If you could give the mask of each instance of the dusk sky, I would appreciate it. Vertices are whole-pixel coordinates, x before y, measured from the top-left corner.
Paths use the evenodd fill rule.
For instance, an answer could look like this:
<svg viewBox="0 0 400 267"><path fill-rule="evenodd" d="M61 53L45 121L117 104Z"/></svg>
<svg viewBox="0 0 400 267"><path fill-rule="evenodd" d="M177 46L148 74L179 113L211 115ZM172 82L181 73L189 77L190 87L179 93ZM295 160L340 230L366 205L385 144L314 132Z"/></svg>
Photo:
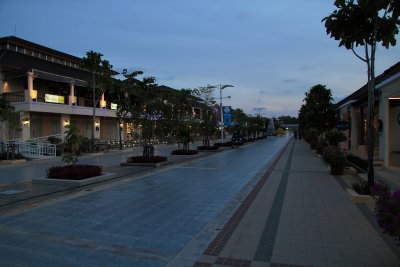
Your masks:
<svg viewBox="0 0 400 267"><path fill-rule="evenodd" d="M306 91L315 84L324 84L331 90L335 101L344 97L366 84L366 64L356 58L351 51L338 47L338 42L328 37L321 20L334 10L333 0L196 0L145 0L139 1L71 0L67 1L47 0L0 0L0 36L15 36L82 58L88 50L100 51L118 72L123 69L144 71L146 76L155 76L158 84L178 89L211 85L230 84L236 87L224 89L223 94L232 98L223 100L224 104L254 114L253 108L266 108L261 114L267 117L285 115L296 116ZM400 44L388 50L379 46L375 73L379 74L400 60Z"/></svg>

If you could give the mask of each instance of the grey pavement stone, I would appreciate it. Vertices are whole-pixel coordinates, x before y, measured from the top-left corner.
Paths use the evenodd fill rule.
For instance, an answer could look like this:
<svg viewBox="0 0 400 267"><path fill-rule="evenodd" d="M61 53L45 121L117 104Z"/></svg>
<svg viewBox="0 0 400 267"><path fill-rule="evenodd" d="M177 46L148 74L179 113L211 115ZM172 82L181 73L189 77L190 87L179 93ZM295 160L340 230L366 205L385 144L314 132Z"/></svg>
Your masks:
<svg viewBox="0 0 400 267"><path fill-rule="evenodd" d="M12 215L0 217L0 225L7 224L0 230L0 241L3 236L9 241L0 243L16 250L25 251L33 251L32 258L28 252L27 257L33 266L48 262L56 266L133 266L164 266L176 256L213 218L217 216L254 177L285 141L284 139L273 139L255 146L219 153L180 165L172 166L150 172L138 179L126 179L92 188L41 206ZM56 256L44 254L39 258L35 258L36 251L35 246L37 250L50 251ZM26 263L21 258L21 262L10 257L6 259L7 263ZM236 160L240 160L241 165L231 165ZM34 237L36 242L22 242ZM184 261L190 262L189 258Z"/></svg>

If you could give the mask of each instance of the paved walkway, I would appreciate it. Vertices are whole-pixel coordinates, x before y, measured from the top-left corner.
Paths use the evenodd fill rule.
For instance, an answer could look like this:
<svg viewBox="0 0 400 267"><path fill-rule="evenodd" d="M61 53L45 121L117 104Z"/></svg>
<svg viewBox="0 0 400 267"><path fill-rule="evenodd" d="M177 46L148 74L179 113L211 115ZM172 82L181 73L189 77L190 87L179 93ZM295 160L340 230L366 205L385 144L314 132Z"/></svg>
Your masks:
<svg viewBox="0 0 400 267"><path fill-rule="evenodd" d="M91 186L56 198L26 211L0 217L0 266L167 266L177 267L244 266L400 266L400 251L391 238L381 234L381 230L377 227L371 206L353 204L345 193L346 183L351 177L330 175L327 167L301 139L287 143L287 138L274 138L185 162L180 162L160 169L129 175L125 178Z"/></svg>
<svg viewBox="0 0 400 267"><path fill-rule="evenodd" d="M93 185L85 189L40 203L35 207L0 217L0 266L167 266L192 239L239 195L269 163L287 142L287 137L264 140L206 156L133 175L129 175L123 179L103 184ZM211 239L206 238L203 241L206 246ZM197 259L193 257L192 264Z"/></svg>
<svg viewBox="0 0 400 267"><path fill-rule="evenodd" d="M347 185L344 181L346 177L334 176L330 175L326 165L309 148L302 140L297 140L291 143L283 155L270 167L233 215L199 257L197 261L193 266L197 267L224 266L275 266L400 266L400 251L391 238L384 235L376 224L371 207L361 204L356 205L351 202L344 189ZM196 241L181 253L170 266L183 266L187 263L185 257L191 258L195 252Z"/></svg>

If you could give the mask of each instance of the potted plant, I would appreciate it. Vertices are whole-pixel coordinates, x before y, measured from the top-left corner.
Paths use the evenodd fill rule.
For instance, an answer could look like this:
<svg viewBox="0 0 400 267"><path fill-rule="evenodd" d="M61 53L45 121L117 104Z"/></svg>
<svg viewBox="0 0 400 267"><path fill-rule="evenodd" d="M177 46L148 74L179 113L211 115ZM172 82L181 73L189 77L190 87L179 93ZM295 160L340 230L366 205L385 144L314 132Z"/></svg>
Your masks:
<svg viewBox="0 0 400 267"><path fill-rule="evenodd" d="M330 173L333 175L342 175L344 171L345 163L345 159L344 154L340 151L338 150L331 154L329 159L331 168Z"/></svg>
<svg viewBox="0 0 400 267"><path fill-rule="evenodd" d="M324 160L330 165L331 170L331 174L336 175L342 175L344 171L345 163L345 157L343 153L338 147L333 146L329 146L324 149L323 156Z"/></svg>

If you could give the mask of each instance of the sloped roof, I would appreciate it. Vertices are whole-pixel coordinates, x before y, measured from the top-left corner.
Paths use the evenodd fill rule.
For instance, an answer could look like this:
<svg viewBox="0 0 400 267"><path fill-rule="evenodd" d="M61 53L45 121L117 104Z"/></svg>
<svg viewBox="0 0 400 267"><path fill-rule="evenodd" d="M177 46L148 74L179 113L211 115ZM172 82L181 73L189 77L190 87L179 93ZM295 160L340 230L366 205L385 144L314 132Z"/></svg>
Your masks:
<svg viewBox="0 0 400 267"><path fill-rule="evenodd" d="M356 104L360 102L366 101L367 97L368 97L367 92L368 94L368 84L365 84L365 85L337 103L335 104L339 107L346 103L351 101L355 101L354 103ZM396 64L392 66L376 77L376 82L375 86L376 86L395 75L399 73L400 73L400 62L397 62Z"/></svg>

